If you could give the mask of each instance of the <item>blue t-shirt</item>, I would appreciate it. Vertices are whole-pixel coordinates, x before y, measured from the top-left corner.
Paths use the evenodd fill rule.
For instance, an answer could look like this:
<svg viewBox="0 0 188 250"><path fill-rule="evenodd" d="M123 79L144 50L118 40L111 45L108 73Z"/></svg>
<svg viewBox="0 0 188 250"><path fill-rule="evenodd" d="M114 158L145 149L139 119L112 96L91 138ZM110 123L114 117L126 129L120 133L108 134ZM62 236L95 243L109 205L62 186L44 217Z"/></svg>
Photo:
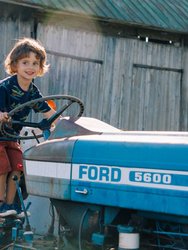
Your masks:
<svg viewBox="0 0 188 250"><path fill-rule="evenodd" d="M31 83L29 88L28 91L24 91L19 85L17 79L17 75L12 75L14 76L7 77L7 78L0 81L0 111L3 112L9 112L20 105L34 99L41 98L42 96L39 90L36 85L32 82ZM44 113L49 111L51 109L45 101L43 102L36 103L32 108L28 106L19 111L12 116L12 119L18 121L25 121L27 118L29 114L32 109L36 112L40 112ZM17 134L19 134L22 128L21 126L15 125L14 124L13 129ZM9 140L15 140L12 138L8 138L4 136L3 136L0 131L0 141Z"/></svg>

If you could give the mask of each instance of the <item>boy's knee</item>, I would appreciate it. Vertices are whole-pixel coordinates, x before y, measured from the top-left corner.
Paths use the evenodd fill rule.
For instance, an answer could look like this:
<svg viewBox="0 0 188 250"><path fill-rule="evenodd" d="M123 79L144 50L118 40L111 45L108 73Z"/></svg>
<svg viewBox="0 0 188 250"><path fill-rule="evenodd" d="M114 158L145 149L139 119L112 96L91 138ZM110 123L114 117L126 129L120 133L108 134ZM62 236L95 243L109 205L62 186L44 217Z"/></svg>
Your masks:
<svg viewBox="0 0 188 250"><path fill-rule="evenodd" d="M13 171L9 174L9 178L12 178L13 180L13 176L17 176L19 182L21 175L22 172L20 171Z"/></svg>

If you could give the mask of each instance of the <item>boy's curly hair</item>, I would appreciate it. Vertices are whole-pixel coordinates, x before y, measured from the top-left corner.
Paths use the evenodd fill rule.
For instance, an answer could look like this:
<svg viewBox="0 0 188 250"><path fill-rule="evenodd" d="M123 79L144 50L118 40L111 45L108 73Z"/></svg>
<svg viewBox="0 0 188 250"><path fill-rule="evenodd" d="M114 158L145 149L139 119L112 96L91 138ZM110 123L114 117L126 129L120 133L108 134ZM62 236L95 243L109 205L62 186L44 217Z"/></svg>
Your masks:
<svg viewBox="0 0 188 250"><path fill-rule="evenodd" d="M17 73L16 67L18 60L19 60L25 57L28 57L30 52L32 52L36 54L36 58L39 59L40 63L40 70L38 76L42 76L43 75L48 71L49 67L50 66L46 64L47 57L46 52L43 46L37 41L31 38L25 38L18 40L10 52L7 56L4 63L5 69L8 74L13 75L16 73Z"/></svg>

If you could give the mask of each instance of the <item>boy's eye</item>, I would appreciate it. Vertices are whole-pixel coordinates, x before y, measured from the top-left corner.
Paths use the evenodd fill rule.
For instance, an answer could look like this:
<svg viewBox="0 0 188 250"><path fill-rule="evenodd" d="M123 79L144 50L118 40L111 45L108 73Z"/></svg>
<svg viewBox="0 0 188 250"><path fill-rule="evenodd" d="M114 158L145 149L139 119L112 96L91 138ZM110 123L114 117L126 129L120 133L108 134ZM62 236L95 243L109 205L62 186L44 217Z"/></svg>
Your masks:
<svg viewBox="0 0 188 250"><path fill-rule="evenodd" d="M34 62L34 65L39 65L39 62Z"/></svg>

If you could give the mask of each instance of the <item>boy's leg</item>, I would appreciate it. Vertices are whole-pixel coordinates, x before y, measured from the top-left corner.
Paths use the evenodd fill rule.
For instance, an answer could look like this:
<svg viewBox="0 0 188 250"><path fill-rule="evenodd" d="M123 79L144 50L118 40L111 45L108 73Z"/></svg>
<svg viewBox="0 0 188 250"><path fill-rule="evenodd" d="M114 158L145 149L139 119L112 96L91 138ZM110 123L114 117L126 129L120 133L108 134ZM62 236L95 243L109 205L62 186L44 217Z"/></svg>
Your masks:
<svg viewBox="0 0 188 250"><path fill-rule="evenodd" d="M8 157L9 155L9 160L11 165L12 171L9 173L7 183L6 202L10 208L11 209L15 210L17 214L16 216L17 218L21 218L25 217L25 215L23 211L21 206L18 205L20 204L15 203L16 192L17 192L16 188L16 184L14 180L12 178L15 174L18 178L18 182L20 179L21 175L23 172L23 167L22 152L21 148L19 144L15 142L11 142L7 151ZM28 211L27 213L28 217L30 214Z"/></svg>
<svg viewBox="0 0 188 250"><path fill-rule="evenodd" d="M18 171L15 171L11 172L8 176L7 183L6 198L6 203L9 204L13 204L14 202L15 197L17 189L16 191L16 184L14 180L11 178L15 175L17 175L18 179L19 182L20 178L20 173L22 172Z"/></svg>
<svg viewBox="0 0 188 250"><path fill-rule="evenodd" d="M13 204L16 193L16 184L14 180L11 178L15 175L17 175L18 179L19 180L20 180L20 176L22 171L23 171L22 157L22 151L20 145L16 142L9 142L9 146L7 149L7 155L8 155L11 166L12 171L9 173L7 182L6 201L7 204Z"/></svg>
<svg viewBox="0 0 188 250"><path fill-rule="evenodd" d="M3 141L5 142L0 142L0 201L4 201L6 197L6 183L8 172L11 171L11 168L8 156L6 150L7 146L7 142Z"/></svg>
<svg viewBox="0 0 188 250"><path fill-rule="evenodd" d="M0 177L0 202L6 201L5 200L6 186L7 174L1 174Z"/></svg>
<svg viewBox="0 0 188 250"><path fill-rule="evenodd" d="M7 182L7 177L9 172L10 174L11 170L11 162L10 164L8 153L7 155L8 142L0 142L0 199L4 200L3 201L1 206L0 207L0 217L4 217L17 214L17 211L11 207L12 206L6 204L6 200Z"/></svg>

